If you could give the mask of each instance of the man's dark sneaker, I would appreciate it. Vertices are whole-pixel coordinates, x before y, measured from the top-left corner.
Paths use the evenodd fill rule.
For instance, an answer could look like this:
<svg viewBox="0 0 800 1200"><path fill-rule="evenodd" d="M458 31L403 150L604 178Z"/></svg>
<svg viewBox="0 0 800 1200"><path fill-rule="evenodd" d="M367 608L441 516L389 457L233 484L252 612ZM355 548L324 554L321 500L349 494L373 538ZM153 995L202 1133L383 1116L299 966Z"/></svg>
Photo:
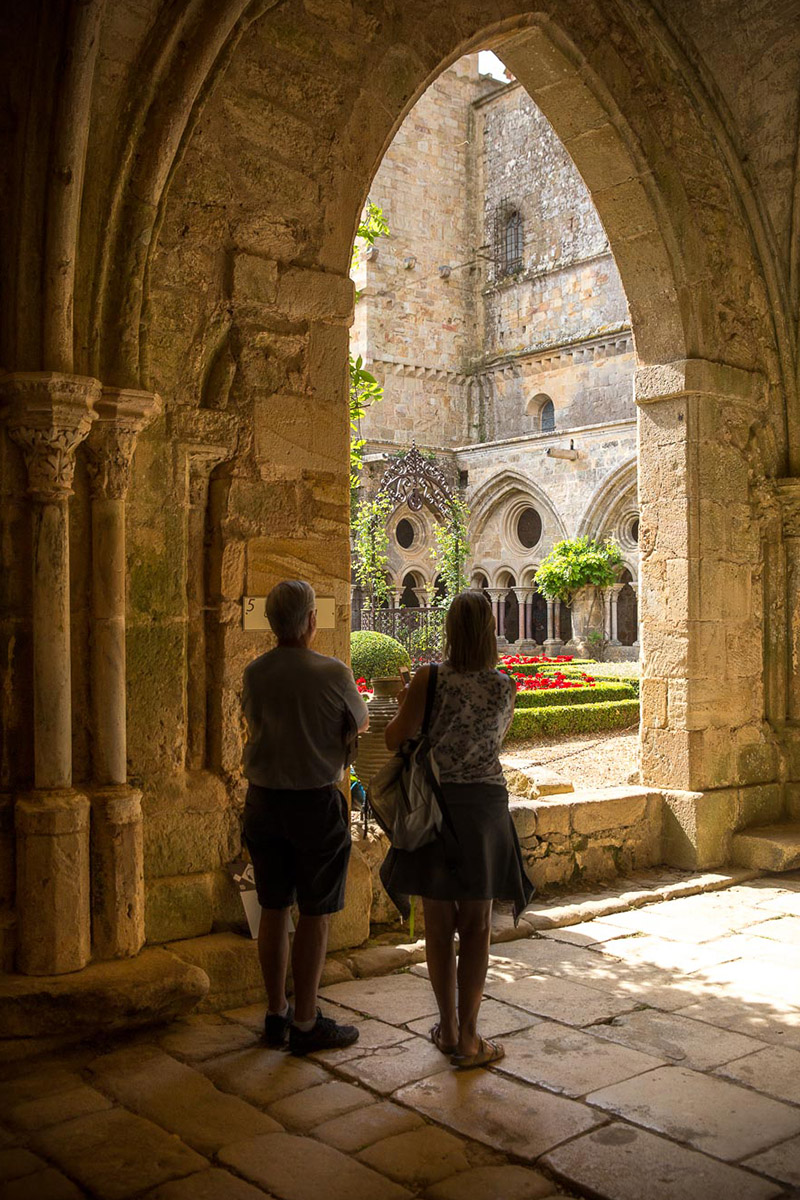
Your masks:
<svg viewBox="0 0 800 1200"><path fill-rule="evenodd" d="M267 1014L265 1018L263 1039L266 1045L276 1048L284 1047L294 1016L293 1006L289 1005L287 1015Z"/></svg>
<svg viewBox="0 0 800 1200"><path fill-rule="evenodd" d="M289 1051L294 1055L301 1056L317 1051L331 1049L342 1049L355 1043L359 1037L359 1030L354 1026L338 1024L330 1018L324 1017L318 1008L316 1024L305 1033L292 1024L289 1035Z"/></svg>

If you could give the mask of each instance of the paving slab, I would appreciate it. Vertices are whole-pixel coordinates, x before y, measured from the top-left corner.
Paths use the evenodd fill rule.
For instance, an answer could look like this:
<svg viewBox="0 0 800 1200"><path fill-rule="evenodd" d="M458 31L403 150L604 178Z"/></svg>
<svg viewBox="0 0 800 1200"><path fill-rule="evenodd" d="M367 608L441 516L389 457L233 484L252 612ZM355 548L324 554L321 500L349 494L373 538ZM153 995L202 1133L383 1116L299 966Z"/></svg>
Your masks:
<svg viewBox="0 0 800 1200"><path fill-rule="evenodd" d="M446 1131L430 1124L415 1130L399 1134L380 1141L360 1152L357 1157L362 1162L392 1179L413 1189L425 1188L459 1172L467 1170L470 1164L464 1143Z"/></svg>
<svg viewBox="0 0 800 1200"><path fill-rule="evenodd" d="M800 1137L795 1137L779 1144L761 1153L746 1160L742 1165L779 1180L796 1188L800 1188Z"/></svg>
<svg viewBox="0 0 800 1200"><path fill-rule="evenodd" d="M201 1063L198 1068L220 1089L240 1097L249 1103L265 1108L286 1096L328 1081L329 1076L320 1066L306 1059L294 1057L282 1050L259 1049L234 1053Z"/></svg>
<svg viewBox="0 0 800 1200"><path fill-rule="evenodd" d="M707 990L715 994L728 993L740 1002L763 1000L771 1004L777 1002L792 1006L796 1004L800 995L800 966L784 965L761 960L755 970L752 963L741 959L707 968L703 973L703 981Z"/></svg>
<svg viewBox="0 0 800 1200"><path fill-rule="evenodd" d="M800 1132L800 1110L727 1082L680 1067L668 1066L596 1092L586 1098L590 1104L727 1161L735 1161Z"/></svg>
<svg viewBox="0 0 800 1200"><path fill-rule="evenodd" d="M426 1200L504 1200L540 1200L558 1194L555 1184L541 1173L521 1166L509 1164L494 1166L478 1167L454 1176L428 1189L425 1193Z"/></svg>
<svg viewBox="0 0 800 1200"><path fill-rule="evenodd" d="M391 1024L402 1025L427 1015L436 1013L437 1007L430 985L416 976L410 973L363 980L346 982L323 989L320 993L322 998Z"/></svg>
<svg viewBox="0 0 800 1200"><path fill-rule="evenodd" d="M111 1110L66 1122L33 1135L32 1141L36 1149L53 1161L82 1187L105 1200L123 1200L169 1180L197 1172L208 1165L204 1158L149 1121L120 1109Z"/></svg>
<svg viewBox="0 0 800 1200"><path fill-rule="evenodd" d="M228 1142L281 1131L281 1125L237 1096L219 1090L203 1075L152 1046L135 1046L103 1056L93 1061L90 1068L98 1085L130 1109L179 1137L203 1155L212 1155Z"/></svg>
<svg viewBox="0 0 800 1200"><path fill-rule="evenodd" d="M60 1122L111 1108L111 1102L94 1088L81 1084L75 1088L23 1102L8 1111L7 1118L9 1124L20 1131L28 1131L46 1127Z"/></svg>
<svg viewBox="0 0 800 1200"><path fill-rule="evenodd" d="M590 1034L578 1029L568 1029L552 1022L543 1022L534 1027L504 1040L505 1058L496 1066L499 1072L572 1097L579 1097L615 1082L621 1081L663 1065L663 1060L637 1050L604 1042L593 1035L595 1026Z"/></svg>
<svg viewBox="0 0 800 1200"><path fill-rule="evenodd" d="M500 1036L529 1027L539 1022L540 1018L493 999L484 999L480 1009L479 1026L481 1034L490 1038ZM423 1037L428 1038L432 1026L437 1018L425 1017L410 1024L408 1028Z"/></svg>
<svg viewBox="0 0 800 1200"><path fill-rule="evenodd" d="M728 996L719 997L700 1001L677 1010L677 1014L708 1024L752 1037L761 1042L778 1045L789 1045L800 1049L800 1010L782 1003L771 1003L762 998L748 1002Z"/></svg>
<svg viewBox="0 0 800 1200"><path fill-rule="evenodd" d="M592 1033L598 1038L607 1039L628 1047L699 1070L709 1069L753 1053L764 1046L754 1039L697 1021L675 1013L665 1013L654 1010L643 1010L614 1018L610 1023L593 1026Z"/></svg>
<svg viewBox="0 0 800 1200"><path fill-rule="evenodd" d="M733 1080L743 1083L759 1092L787 1101L800 1106L800 1051L787 1047L769 1046L717 1068L717 1073Z"/></svg>
<svg viewBox="0 0 800 1200"><path fill-rule="evenodd" d="M800 887L795 886L793 890L781 891L759 906L763 913L768 911L786 915L800 916Z"/></svg>
<svg viewBox="0 0 800 1200"><path fill-rule="evenodd" d="M539 931L541 937L578 946L589 946L612 940L621 940L631 936L629 932L612 925L601 919L592 921L578 922L577 924L556 929Z"/></svg>
<svg viewBox="0 0 800 1200"><path fill-rule="evenodd" d="M746 1172L647 1132L627 1125L613 1124L583 1136L547 1154L542 1161L572 1187L583 1189L605 1200L767 1200L780 1194L781 1189Z"/></svg>
<svg viewBox="0 0 800 1200"><path fill-rule="evenodd" d="M192 1019L172 1025L168 1032L158 1039L161 1046L167 1052L190 1062L199 1061L253 1046L263 1030L264 1010L261 1005L261 1020L255 1029L228 1021L212 1021L207 1018Z"/></svg>
<svg viewBox="0 0 800 1200"><path fill-rule="evenodd" d="M378 1141L418 1128L424 1123L419 1115L389 1101L381 1101L359 1111L355 1120L348 1114L327 1121L310 1130L313 1136L346 1153L355 1153Z"/></svg>
<svg viewBox="0 0 800 1200"><path fill-rule="evenodd" d="M215 1167L161 1186L147 1194L147 1200L265 1200L265 1192L224 1170Z"/></svg>
<svg viewBox="0 0 800 1200"><path fill-rule="evenodd" d="M602 1115L577 1102L536 1089L491 1070L461 1072L450 1070L403 1088L395 1096L398 1101L457 1132L528 1161L534 1161L547 1150L605 1121Z"/></svg>
<svg viewBox="0 0 800 1200"><path fill-rule="evenodd" d="M486 986L486 993L497 1000L511 1004L537 1015L557 1020L569 1025L582 1026L601 1020L605 1020L634 1008L637 1002L635 998L623 999L584 985L549 975L539 974L508 982L489 982Z"/></svg>
<svg viewBox="0 0 800 1200"><path fill-rule="evenodd" d="M796 946L800 943L800 915L776 915L771 918L748 927L748 932L756 936L775 940Z"/></svg>
<svg viewBox="0 0 800 1200"><path fill-rule="evenodd" d="M220 1160L257 1185L286 1200L371 1200L403 1200L411 1195L408 1190L382 1176L365 1165L321 1142L286 1134L274 1134L230 1145L220 1155Z"/></svg>
<svg viewBox="0 0 800 1200"><path fill-rule="evenodd" d="M411 1039L414 1035L409 1030L370 1018L364 1018L359 1014L355 1014L351 1017L347 1010L339 1010L334 1013L334 1005L326 1005L324 1011L341 1022L355 1024L359 1031L359 1039L353 1045L340 1050L317 1051L311 1056L314 1060L334 1065L362 1055L366 1051L394 1045ZM422 1021L430 1023L430 1018L423 1018Z"/></svg>
<svg viewBox="0 0 800 1200"><path fill-rule="evenodd" d="M84 1194L75 1184L59 1171L49 1168L5 1183L2 1192L3 1200L83 1200Z"/></svg>
<svg viewBox="0 0 800 1200"><path fill-rule="evenodd" d="M395 1045L364 1051L359 1055L351 1057L337 1065L337 1073L361 1083L367 1087L386 1095L407 1084L439 1072L452 1070L449 1059L438 1051L429 1040L418 1037L413 1037Z"/></svg>
<svg viewBox="0 0 800 1200"><path fill-rule="evenodd" d="M304 1132L326 1121L372 1104L374 1099L370 1092L341 1080L334 1080L305 1090L279 1100L269 1108L269 1115L285 1128L297 1132ZM352 1120L356 1121L361 1119L353 1115Z"/></svg>
<svg viewBox="0 0 800 1200"><path fill-rule="evenodd" d="M81 1086L83 1082L81 1075L75 1071L63 1068L35 1069L18 1076L4 1079L0 1088L0 1113L3 1117L23 1103L52 1096Z"/></svg>
<svg viewBox="0 0 800 1200"><path fill-rule="evenodd" d="M0 1150L0 1183L28 1176L48 1166L43 1160L26 1148L20 1146Z"/></svg>

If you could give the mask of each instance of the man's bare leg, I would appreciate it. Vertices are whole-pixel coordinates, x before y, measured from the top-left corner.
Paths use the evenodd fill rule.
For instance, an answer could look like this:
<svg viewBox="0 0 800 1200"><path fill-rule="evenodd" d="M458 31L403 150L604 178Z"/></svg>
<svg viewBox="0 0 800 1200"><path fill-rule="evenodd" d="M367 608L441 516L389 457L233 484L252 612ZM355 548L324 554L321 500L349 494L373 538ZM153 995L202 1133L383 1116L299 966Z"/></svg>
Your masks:
<svg viewBox="0 0 800 1200"><path fill-rule="evenodd" d="M258 938L258 954L268 1000L268 1012L272 1014L283 1014L287 1008L286 979L289 954L289 925L290 909L262 909Z"/></svg>
<svg viewBox="0 0 800 1200"><path fill-rule="evenodd" d="M317 995L326 955L329 919L328 914L317 916L301 915L297 922L292 951L292 965L294 985L295 1013L295 1023L302 1024L315 1020L317 1013Z"/></svg>

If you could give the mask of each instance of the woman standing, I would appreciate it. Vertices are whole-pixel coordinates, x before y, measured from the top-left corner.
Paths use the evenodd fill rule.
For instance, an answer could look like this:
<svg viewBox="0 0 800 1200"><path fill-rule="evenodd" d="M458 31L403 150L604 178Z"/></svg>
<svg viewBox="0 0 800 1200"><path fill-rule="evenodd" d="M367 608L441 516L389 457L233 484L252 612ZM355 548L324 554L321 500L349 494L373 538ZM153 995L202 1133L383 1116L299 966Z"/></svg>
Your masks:
<svg viewBox="0 0 800 1200"><path fill-rule="evenodd" d="M394 750L419 732L423 720L430 670L437 670L436 688L428 733L440 773L446 812L442 830L435 840L412 852L391 849L380 871L385 887L396 902L406 896L420 896L423 901L429 975L439 1010L439 1021L431 1030L432 1041L458 1068L478 1067L500 1060L505 1053L501 1044L478 1035L477 1022L488 963L493 899L514 902L515 919L529 901L534 889L524 872L518 840L509 812L508 797L498 754L514 710L515 684L509 676L497 670L497 644L492 609L481 591L468 589L453 600L446 617L446 661L438 668L422 667L402 695L398 714L385 730L387 748ZM455 934L460 938L458 959L455 952Z"/></svg>

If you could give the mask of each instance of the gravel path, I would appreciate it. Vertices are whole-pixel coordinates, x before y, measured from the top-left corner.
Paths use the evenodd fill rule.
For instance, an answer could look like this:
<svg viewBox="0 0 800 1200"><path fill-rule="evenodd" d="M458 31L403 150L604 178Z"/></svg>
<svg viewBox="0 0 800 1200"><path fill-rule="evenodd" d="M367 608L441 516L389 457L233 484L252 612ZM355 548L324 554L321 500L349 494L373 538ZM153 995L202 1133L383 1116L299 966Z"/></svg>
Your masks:
<svg viewBox="0 0 800 1200"><path fill-rule="evenodd" d="M534 766L545 766L570 779L576 789L606 787L638 782L638 753L639 741L638 728L633 727L629 730L579 735L568 738L542 738L514 744L514 748L501 756L502 763L519 768Z"/></svg>

